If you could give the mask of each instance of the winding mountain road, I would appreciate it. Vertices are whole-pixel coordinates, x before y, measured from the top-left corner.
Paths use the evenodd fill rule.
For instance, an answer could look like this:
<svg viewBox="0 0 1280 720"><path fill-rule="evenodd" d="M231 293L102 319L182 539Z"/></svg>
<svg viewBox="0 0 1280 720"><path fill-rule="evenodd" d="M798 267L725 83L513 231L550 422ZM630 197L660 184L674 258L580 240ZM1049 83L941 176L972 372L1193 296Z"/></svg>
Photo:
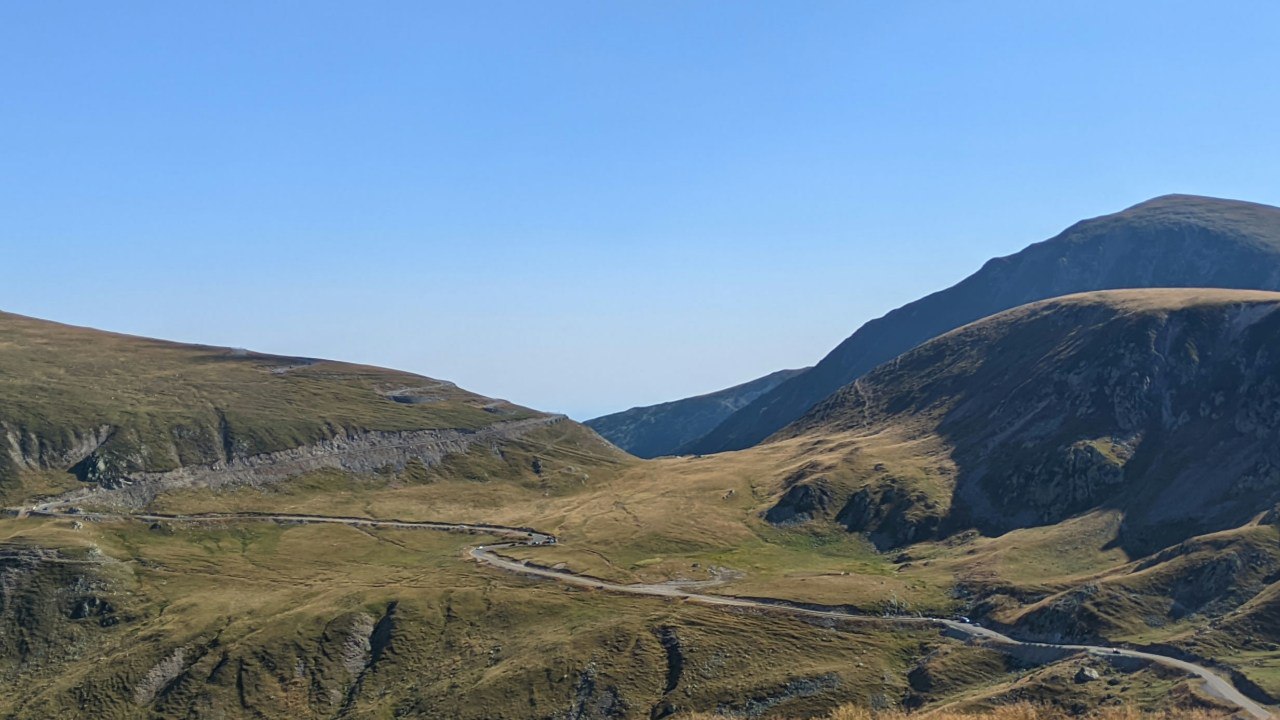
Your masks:
<svg viewBox="0 0 1280 720"><path fill-rule="evenodd" d="M655 585L626 585L524 562L500 555L499 549L557 544L556 536L533 529L484 524L421 521L384 520L353 517L260 513L181 515L133 513L119 515L96 513L69 512L64 501L19 508L14 511L19 517L30 515L95 520L122 518L149 521L202 522L251 520L282 523L322 523L374 528L423 529L496 535L510 540L469 548L469 556L478 562L512 573L553 580L566 585L626 594L678 599L712 606L765 610L801 616L870 623L918 624L945 628L959 634L996 645L1082 652L1105 659L1124 657L1151 662L1197 676L1208 694L1235 705L1245 714L1258 720L1271 720L1276 717L1265 707L1244 695L1227 679L1206 667L1173 657L1119 647L1022 641L985 627L948 618L916 616L880 616L804 607L787 602L691 592L677 586Z"/></svg>

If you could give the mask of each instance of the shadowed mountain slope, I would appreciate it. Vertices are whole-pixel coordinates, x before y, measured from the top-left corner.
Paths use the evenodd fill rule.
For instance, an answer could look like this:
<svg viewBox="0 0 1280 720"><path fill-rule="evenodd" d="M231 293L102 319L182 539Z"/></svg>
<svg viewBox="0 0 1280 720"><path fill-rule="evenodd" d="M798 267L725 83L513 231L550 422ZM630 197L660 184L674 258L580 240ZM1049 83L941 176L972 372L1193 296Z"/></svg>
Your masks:
<svg viewBox="0 0 1280 720"><path fill-rule="evenodd" d="M775 438L863 437L868 453L886 453L914 442L933 448L934 460L923 479L895 475L892 459L860 488L836 489L817 472L793 479L778 505L794 514L796 504L822 498L846 528L870 532L883 545L895 545L970 527L993 533L1056 523L1088 509L1115 509L1125 516L1117 542L1139 555L1195 535L1244 525L1280 503L1280 332L1280 294L1251 291L1193 290L1139 290L1089 293L1030 304L963 327L917 347L838 391Z"/></svg>
<svg viewBox="0 0 1280 720"><path fill-rule="evenodd" d="M680 448L683 453L709 453L750 447L792 422L824 398L871 369L930 338L986 316L1041 299L1094 290L1154 287L1201 287L1280 290L1280 208L1244 202L1172 194L1145 202L1121 212L1077 223L1054 238L1033 245L1013 255L988 261L980 270L954 286L921 299L865 324L811 369L792 378L743 407L702 438Z"/></svg>
<svg viewBox="0 0 1280 720"><path fill-rule="evenodd" d="M589 420L584 423L621 448L638 457L649 458L670 454L683 445L703 436L735 411L804 370L782 370L746 383L715 392L676 401L649 406L639 407Z"/></svg>

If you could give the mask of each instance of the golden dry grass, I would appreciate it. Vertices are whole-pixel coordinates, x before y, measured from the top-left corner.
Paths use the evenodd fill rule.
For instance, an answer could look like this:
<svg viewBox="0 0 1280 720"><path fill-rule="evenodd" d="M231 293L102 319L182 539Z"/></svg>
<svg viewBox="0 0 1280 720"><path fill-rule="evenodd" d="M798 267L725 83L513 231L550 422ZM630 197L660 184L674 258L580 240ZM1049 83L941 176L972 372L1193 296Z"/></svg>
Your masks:
<svg viewBox="0 0 1280 720"><path fill-rule="evenodd" d="M982 711L969 712L944 709L915 713L894 710L880 711L854 706L843 706L822 717L821 720L1054 720L1085 717L1095 720L1205 720L1227 717L1226 714L1206 710L1188 709L1153 712L1146 712L1130 706L1098 709L1084 716L1074 715L1060 708L1024 703L1019 703ZM679 716L687 720L730 720L720 715L698 713Z"/></svg>
<svg viewBox="0 0 1280 720"><path fill-rule="evenodd" d="M921 646L938 640L926 631L884 633L875 628L831 628L781 616L733 613L711 608L565 588L475 566L465 560L464 547L488 540L481 535L255 522L185 523L97 522L30 518L0 520L0 544L7 548L38 546L63 550L66 561L38 567L27 590L12 593L29 610L23 627L36 646L71 651L26 674L0 702L0 717L166 717L195 715L241 717L245 701L266 717L334 717L337 709L325 704L329 691L348 692L350 679L335 661L347 618L358 615L380 616L394 602L398 607L392 651L368 676L352 717L390 717L394 708L420 702L432 709L416 716L470 718L552 716L571 706L586 675L639 708L661 696L668 661L653 628L675 628L689 669L678 699L691 707L710 708L725 698L751 697L800 677L839 677L840 694L809 699L814 712L840 702L870 702L872 692L902 695L911 660ZM177 691L154 708L129 701L140 678L177 647L188 650L190 696ZM93 587L116 606L120 621L107 627L67 619L48 587ZM218 666L240 668L253 695L242 701L234 682L223 684L213 677ZM296 670L299 664L315 670L325 691L314 701ZM0 662L0 673L17 670Z"/></svg>

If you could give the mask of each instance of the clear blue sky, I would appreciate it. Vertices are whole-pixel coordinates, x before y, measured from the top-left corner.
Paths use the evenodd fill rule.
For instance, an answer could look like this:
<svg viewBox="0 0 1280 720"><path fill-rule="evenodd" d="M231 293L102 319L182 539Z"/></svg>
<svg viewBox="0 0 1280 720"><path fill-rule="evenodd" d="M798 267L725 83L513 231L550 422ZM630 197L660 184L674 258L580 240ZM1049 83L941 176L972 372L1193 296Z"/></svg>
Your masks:
<svg viewBox="0 0 1280 720"><path fill-rule="evenodd" d="M811 364L868 318L962 278L991 256L1008 254L1075 221L1174 191L1280 203L1280 3L1148 2L600 2L42 2L0 3L0 309L150 336L389 365L455 381L467 388L578 418L711 390L780 368Z"/></svg>

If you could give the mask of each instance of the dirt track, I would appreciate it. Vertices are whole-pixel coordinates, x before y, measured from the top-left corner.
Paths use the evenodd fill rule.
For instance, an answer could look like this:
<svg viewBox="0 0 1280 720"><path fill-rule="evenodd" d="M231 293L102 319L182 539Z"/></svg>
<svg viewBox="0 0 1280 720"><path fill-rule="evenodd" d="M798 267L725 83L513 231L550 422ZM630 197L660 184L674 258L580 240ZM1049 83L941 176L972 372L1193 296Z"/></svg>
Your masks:
<svg viewBox="0 0 1280 720"><path fill-rule="evenodd" d="M478 562L509 572L556 581L563 584L617 593L679 599L706 605L754 609L805 616L858 622L931 625L995 645L1058 649L1083 652L1103 658L1128 657L1160 664L1199 677L1207 693L1237 706L1244 713L1259 720L1268 720L1275 717L1268 709L1242 694L1230 681L1206 667L1172 657L1118 647L1030 642L1018 640L991 629L947 618L916 616L880 616L801 607L787 602L690 592L679 587L655 585L623 585L565 571L527 564L498 554L498 550L512 547L556 544L555 536L531 529L482 524L368 519L364 518L262 513L186 515L145 514L111 515L69 513L53 503L18 509L17 515L40 515L69 518L106 519L119 517L150 521L206 522L252 520L285 523L319 523L403 529L423 529L491 534L513 539L509 541L472 547L468 554Z"/></svg>

